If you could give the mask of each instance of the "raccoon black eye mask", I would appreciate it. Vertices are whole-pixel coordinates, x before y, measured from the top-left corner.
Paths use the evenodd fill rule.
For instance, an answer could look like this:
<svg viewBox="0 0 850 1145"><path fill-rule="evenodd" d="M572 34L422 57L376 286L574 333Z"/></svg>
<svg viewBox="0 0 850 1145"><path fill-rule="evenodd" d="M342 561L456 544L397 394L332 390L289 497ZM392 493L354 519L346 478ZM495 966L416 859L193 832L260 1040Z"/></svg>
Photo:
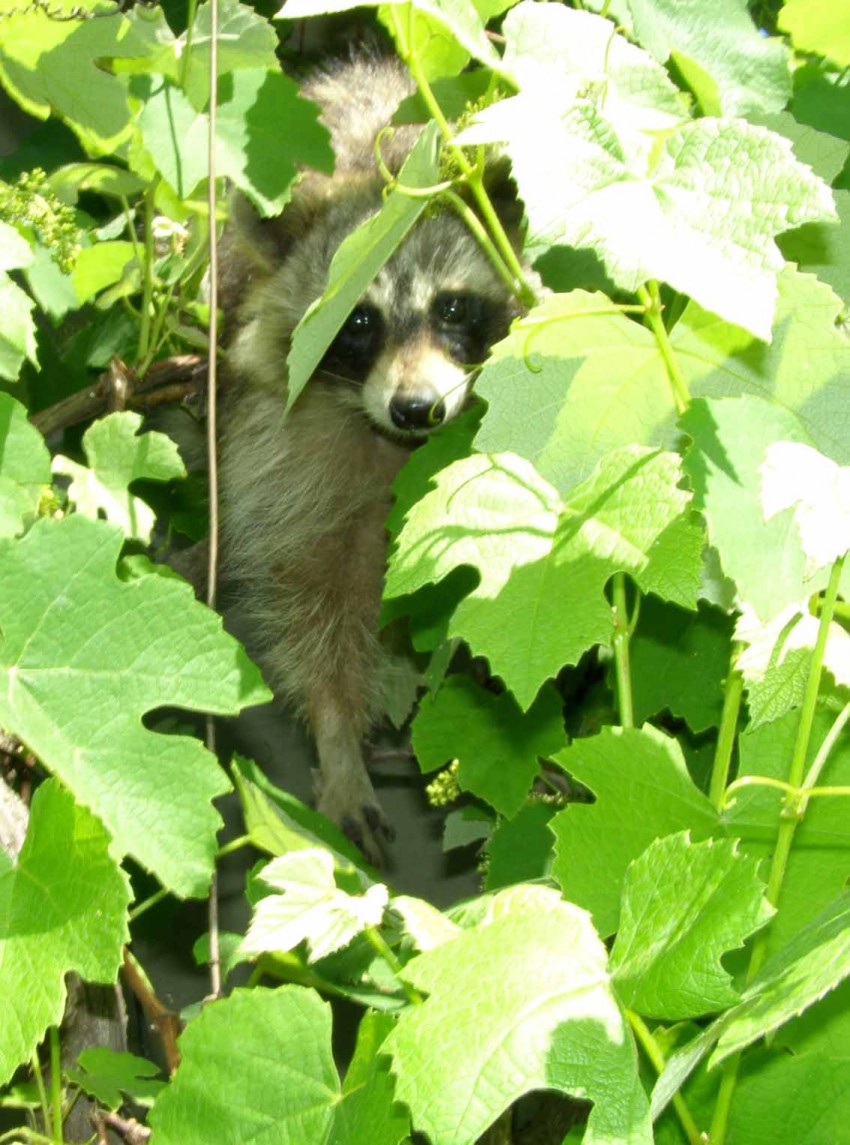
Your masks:
<svg viewBox="0 0 850 1145"><path fill-rule="evenodd" d="M333 176L305 173L281 219L264 224L240 208L226 234L223 262L223 302L230 332L221 398L221 567L241 615L240 629L275 693L308 723L318 758L317 807L343 828L371 860L378 861L393 832L378 802L364 762L363 743L383 715L382 681L393 672L393 657L379 639L378 618L386 556L385 517L391 502L391 483L417 440L464 408L473 374L519 310L466 226L450 211L422 217L376 277L328 349L319 368L285 420L286 358L294 328L311 302L322 294L333 254L345 235L380 208L383 179L374 167L373 141L413 85L398 61L365 55L313 74L303 92L320 105L338 159ZM396 171L415 139L417 128L397 129L384 150L384 160Z"/></svg>

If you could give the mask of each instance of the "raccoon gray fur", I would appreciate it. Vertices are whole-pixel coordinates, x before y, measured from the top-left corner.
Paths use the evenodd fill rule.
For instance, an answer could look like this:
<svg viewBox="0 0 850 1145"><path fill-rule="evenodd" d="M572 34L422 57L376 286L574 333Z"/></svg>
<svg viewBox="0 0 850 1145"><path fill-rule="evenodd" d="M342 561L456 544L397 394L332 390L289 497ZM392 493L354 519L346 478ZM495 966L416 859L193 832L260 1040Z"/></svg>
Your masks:
<svg viewBox="0 0 850 1145"><path fill-rule="evenodd" d="M307 721L315 742L320 772L316 804L376 862L393 831L379 804L364 763L363 742L381 716L382 648L378 633L378 616L386 558L385 518L391 502L391 484L416 442L464 408L473 371L520 311L463 221L449 212L421 218L354 310L285 420L286 357L297 322L325 287L331 260L342 239L380 207L384 181L374 164L374 138L413 87L402 65L390 59L365 54L312 75L302 93L319 104L337 158L333 176L304 173L282 218L262 223L242 205L225 239L221 300L230 329L222 394L220 460L222 569L250 623L254 652L272 689ZM416 138L417 128L399 128L382 150L390 168L397 170Z"/></svg>

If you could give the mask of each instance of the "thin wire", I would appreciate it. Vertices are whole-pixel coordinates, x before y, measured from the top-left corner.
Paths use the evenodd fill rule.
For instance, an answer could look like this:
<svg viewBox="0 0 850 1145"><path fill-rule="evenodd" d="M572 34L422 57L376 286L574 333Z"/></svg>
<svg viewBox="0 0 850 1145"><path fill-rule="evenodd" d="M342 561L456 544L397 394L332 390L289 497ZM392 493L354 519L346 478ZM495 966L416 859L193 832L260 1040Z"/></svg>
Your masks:
<svg viewBox="0 0 850 1145"><path fill-rule="evenodd" d="M209 544L207 574L207 604L212 609L216 608L219 550L219 499L217 457L217 352L218 330L218 254L216 224L217 204L215 166L215 147L217 120L218 32L218 0L210 0L211 35L210 40L210 88L208 149L209 275L209 354L207 400L207 449L209 480ZM221 981L218 913L218 878L214 868L211 883L208 914L210 991L213 999L221 995ZM215 717L207 715L205 744L211 752L216 753Z"/></svg>

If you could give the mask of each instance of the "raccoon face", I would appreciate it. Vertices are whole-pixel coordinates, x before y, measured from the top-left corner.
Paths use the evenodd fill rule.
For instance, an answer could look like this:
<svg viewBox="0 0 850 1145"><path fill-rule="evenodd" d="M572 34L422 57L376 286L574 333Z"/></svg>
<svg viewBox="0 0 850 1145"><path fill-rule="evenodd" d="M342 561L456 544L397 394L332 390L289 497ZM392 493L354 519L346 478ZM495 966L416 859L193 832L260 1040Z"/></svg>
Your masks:
<svg viewBox="0 0 850 1145"><path fill-rule="evenodd" d="M503 337L516 311L503 285L465 226L452 215L423 220L385 267L348 318L324 356L313 384L339 385L339 398L347 405L358 405L378 429L397 437L418 437L455 416L464 407L476 370L484 362L493 343Z"/></svg>

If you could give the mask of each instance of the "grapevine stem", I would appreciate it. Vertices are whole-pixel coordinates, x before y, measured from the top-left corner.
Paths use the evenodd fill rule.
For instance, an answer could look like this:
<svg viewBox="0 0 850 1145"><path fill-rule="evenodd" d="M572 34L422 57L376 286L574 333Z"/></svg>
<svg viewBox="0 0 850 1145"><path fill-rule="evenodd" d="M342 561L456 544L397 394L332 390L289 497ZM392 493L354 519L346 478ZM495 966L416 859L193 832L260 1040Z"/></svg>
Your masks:
<svg viewBox="0 0 850 1145"><path fill-rule="evenodd" d="M637 1040L649 1061L659 1075L663 1072L666 1063L661 1049L649 1028L636 1012L625 1010L628 1020ZM673 1106L690 1145L703 1145L705 1138L699 1129L683 1097L678 1092L672 1099Z"/></svg>
<svg viewBox="0 0 850 1145"><path fill-rule="evenodd" d="M207 448L209 483L209 539L206 604L212 609L216 608L219 549L219 493L217 459L217 360L218 322L218 277L216 148L217 114L218 37L219 17L218 0L210 0L210 39L209 56L210 88L208 130L209 292L209 349L207 399ZM214 867L211 882L208 913L209 923L209 966L211 994L214 999L221 995L221 977L218 908L218 875ZM212 714L206 718L205 743L212 755L216 750L215 722Z"/></svg>
<svg viewBox="0 0 850 1145"><path fill-rule="evenodd" d="M794 748L789 769L788 784L797 790L802 784L817 702L827 640L836 602L845 559L844 554L834 562L823 601L816 640L809 668ZM774 907L778 904L793 840L800 819L796 815L780 819L765 896ZM710 1132L711 1145L724 1145L729 1114L741 1061L740 1051L728 1059L724 1067ZM756 977L766 958L769 931L761 930L755 939L750 958L747 975L748 984Z"/></svg>
<svg viewBox="0 0 850 1145"><path fill-rule="evenodd" d="M412 28L413 8L409 8L407 32L403 26L394 6L390 10L400 54L408 67L429 113L437 124L445 142L450 147L477 204L499 256L505 264L511 275L510 286L524 306L531 307L536 303L536 294L527 281L521 264L484 186L481 168L471 163L461 148L455 145L453 130L434 95L429 82L416 53L413 49L413 37L410 33Z"/></svg>
<svg viewBox="0 0 850 1145"><path fill-rule="evenodd" d="M677 412L681 414L686 410L690 400L690 394L662 318L662 307L658 283L652 280L644 286L638 287L637 296L645 308L647 321L655 338L664 361Z"/></svg>
<svg viewBox="0 0 850 1145"><path fill-rule="evenodd" d="M220 847L216 854L216 858L220 859L253 843L250 835L246 834L232 840Z"/></svg>
<svg viewBox="0 0 850 1145"><path fill-rule="evenodd" d="M848 702L840 712L824 739L804 780L801 789L803 796L799 810L801 816L805 809L807 798L811 794L816 785L821 772L839 736L850 718L850 702Z"/></svg>
<svg viewBox="0 0 850 1145"><path fill-rule="evenodd" d="M133 922L143 914L164 899L169 893L166 887L161 887L155 892L128 912L128 921Z"/></svg>
<svg viewBox="0 0 850 1145"><path fill-rule="evenodd" d="M626 601L625 574L620 572L613 576L613 603L614 625L613 648L615 663L620 724L624 728L634 728L634 719L632 693L630 674L630 661L629 648L631 631Z"/></svg>
<svg viewBox="0 0 850 1145"><path fill-rule="evenodd" d="M37 1052L33 1054L32 1063L32 1067L37 1089L39 1094L39 1102L41 1106L42 1120L46 1131L50 1126L50 1107L48 1099L42 1071Z"/></svg>
<svg viewBox="0 0 850 1145"><path fill-rule="evenodd" d="M151 314L153 302L154 272L153 268L155 249L153 228L154 200L159 181L158 176L146 191L144 199L144 230L143 287L138 344L136 360L141 362L146 360L150 346Z"/></svg>
<svg viewBox="0 0 850 1145"><path fill-rule="evenodd" d="M723 796L721 811L734 803L734 795L740 788L760 786L780 790L788 796L783 814L793 814L801 818L808 800L814 797L850 796L850 786L808 786L805 782L801 788L796 788L786 782L773 777L757 775L747 775L733 781L726 790Z"/></svg>
<svg viewBox="0 0 850 1145"><path fill-rule="evenodd" d="M185 92L188 78L192 52L192 42L197 5L197 0L188 0L186 36L179 64L179 81L181 86ZM216 73L211 73L211 82L214 86L216 82Z"/></svg>
<svg viewBox="0 0 850 1145"><path fill-rule="evenodd" d="M722 713L710 784L709 796L713 804L718 810L722 810L734 746L743 691L743 675L734 667L737 650L733 650L730 667L726 680Z"/></svg>
<svg viewBox="0 0 850 1145"><path fill-rule="evenodd" d="M469 205L458 195L451 191L442 191L442 197L447 200L463 220L484 251L496 271L511 291L515 291L515 282L510 270L504 262L481 221Z"/></svg>
<svg viewBox="0 0 850 1145"><path fill-rule="evenodd" d="M63 1145L63 1119L62 1096L61 1059L61 1047L58 1027L51 1026L49 1032L51 1067L51 1095L53 1140L56 1145Z"/></svg>
<svg viewBox="0 0 850 1145"><path fill-rule="evenodd" d="M367 926L364 931L366 937L379 956L383 958L394 974L410 1004L420 1005L423 1001L422 996L402 977L403 967L393 950L374 926Z"/></svg>

